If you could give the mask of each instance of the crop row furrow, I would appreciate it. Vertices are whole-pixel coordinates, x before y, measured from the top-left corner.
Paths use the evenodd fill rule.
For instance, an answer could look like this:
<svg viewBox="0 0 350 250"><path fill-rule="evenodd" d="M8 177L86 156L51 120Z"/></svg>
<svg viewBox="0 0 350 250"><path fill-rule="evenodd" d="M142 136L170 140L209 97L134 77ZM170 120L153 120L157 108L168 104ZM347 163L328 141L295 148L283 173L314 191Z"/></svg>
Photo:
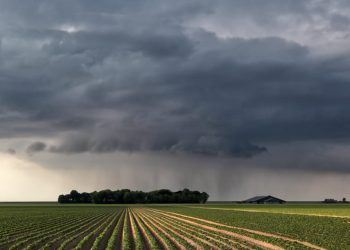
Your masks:
<svg viewBox="0 0 350 250"><path fill-rule="evenodd" d="M32 217L30 222L23 221L17 222L16 220L16 224L12 225L12 222L9 226L7 223L5 229L2 229L0 233L0 237L1 239L0 243L6 239L11 239L9 238L17 236L20 234L26 233L32 231L33 229L42 228L47 226L51 226L51 225L61 221L61 217L53 219L55 220L48 218L46 218L39 220L40 219L35 220L35 224L33 218ZM6 223L2 223L3 225Z"/></svg>
<svg viewBox="0 0 350 250"><path fill-rule="evenodd" d="M211 232L202 230L203 229L196 228L190 225L167 217L166 220L172 223L173 225L178 227L179 229L189 233L196 236L205 242L207 241L209 242L213 242L216 246L221 248L222 249L232 249L233 244L231 243L235 243L234 241L230 242L231 244L229 244L224 241L221 241L217 239L222 239L220 235L212 233Z"/></svg>
<svg viewBox="0 0 350 250"><path fill-rule="evenodd" d="M75 234L80 232L86 228L88 228L91 226L96 224L100 219L105 217L107 215L105 214L101 214L91 218L91 220L87 221L84 223L79 225L77 228L66 233L65 234L55 238L50 241L49 241L40 249L42 250L46 250L50 249L55 248L55 249L59 247L60 243L61 242Z"/></svg>
<svg viewBox="0 0 350 250"><path fill-rule="evenodd" d="M84 238L84 236L93 230L101 225L105 220L109 218L109 216L111 215L107 214L102 217L96 222L90 226L85 228L82 228L82 231L78 231L77 234L72 235L68 238L63 241L58 247L59 250L70 249L74 248L74 246L78 244L80 238Z"/></svg>
<svg viewBox="0 0 350 250"><path fill-rule="evenodd" d="M77 217L81 218L86 217L86 218L91 216L91 211L82 214L76 211L68 213L66 212L61 212L52 217L50 213L46 213L34 216L21 218L20 222L17 217L11 218L11 222L2 222L3 226L5 224L7 225L0 230L0 243L13 237L17 238L20 235L24 234L28 234L28 232L32 232L38 229L50 228L54 225L59 224L63 221L67 222L68 221L74 219ZM100 209L102 210L92 212L94 214L102 214L109 210Z"/></svg>
<svg viewBox="0 0 350 250"><path fill-rule="evenodd" d="M235 232L229 231L212 226L206 225L203 223L197 222L193 219L184 218L182 215L176 214L176 216L169 212L164 212L157 210L153 209L151 210L161 215L166 215L173 218L177 219L202 228L208 230L232 236L236 238L262 248L276 250L280 250L284 249L280 247L251 237L241 234Z"/></svg>
<svg viewBox="0 0 350 250"><path fill-rule="evenodd" d="M133 249L134 245L133 238L131 231L129 216L129 210L127 207L123 226L122 243L122 249L129 250Z"/></svg>
<svg viewBox="0 0 350 250"><path fill-rule="evenodd" d="M114 218L114 213L113 213L100 225L96 228L88 233L78 244L74 249L75 250L79 250L83 248L84 247L88 249L91 247L95 239L104 229Z"/></svg>
<svg viewBox="0 0 350 250"><path fill-rule="evenodd" d="M169 249L175 249L179 248L180 245L173 239L166 234L168 233L164 233L164 231L160 229L159 228L148 221L139 213L139 211L135 212L135 214L141 223L149 230L152 235L152 237L154 237L160 245L160 248L168 250Z"/></svg>
<svg viewBox="0 0 350 250"><path fill-rule="evenodd" d="M197 226L197 227L185 222L164 215L163 218L180 228L191 235L195 235L203 240L211 242L221 249L225 249L226 248L230 249L234 249L235 247L241 249L253 249L257 248L249 244L243 242L228 235L224 235L213 231L207 230L202 229Z"/></svg>
<svg viewBox="0 0 350 250"><path fill-rule="evenodd" d="M132 216L138 228L142 234L142 236L146 244L146 249L147 247L150 249L161 249L161 243L154 237L153 236L151 232L138 217L139 216L136 216L134 212L132 212Z"/></svg>
<svg viewBox="0 0 350 250"><path fill-rule="evenodd" d="M240 227L219 223L191 216L171 212L167 212L167 213L177 217L180 217L187 220L195 221L196 223L205 224L206 226L215 227L220 230L234 232L245 236L246 237L255 239L266 243L271 245L275 247L282 246L285 248L311 249L322 250L325 249L317 245L310 243L307 238L306 241L302 241L289 236L273 233L266 232ZM158 208L156 211L161 212Z"/></svg>
<svg viewBox="0 0 350 250"><path fill-rule="evenodd" d="M160 219L160 216L156 219L148 214L148 213L143 212L144 217L149 220L164 230L170 235L174 238L186 249L198 249L202 250L205 248L199 244L198 244L188 237L182 232L181 233L176 229L172 226L170 224L164 223L164 221Z"/></svg>
<svg viewBox="0 0 350 250"><path fill-rule="evenodd" d="M40 233L44 231L47 231L47 229L52 229L53 225L57 225L58 226L62 224L70 223L72 221L76 221L79 219L76 217L69 217L63 220L62 216L59 219L45 223L39 224L39 223L35 226L31 227L27 230L22 231L15 231L7 236L2 236L1 238L0 245L4 245L5 244L7 245L11 243L11 242L18 241L27 237L32 236L38 233ZM26 222L22 222L23 225ZM88 216L85 217L88 218Z"/></svg>
<svg viewBox="0 0 350 250"><path fill-rule="evenodd" d="M77 223L67 227L68 226L63 226L61 229L56 232L40 238L32 243L28 245L26 249L38 249L43 245L53 239L54 240L60 239L66 235L69 235L70 233L80 229L83 227L85 227L91 223L91 221L94 221L95 217L91 217L80 221Z"/></svg>
<svg viewBox="0 0 350 250"><path fill-rule="evenodd" d="M102 246L103 242L103 240L107 238L108 239L110 235L109 232L111 232L114 227L118 222L121 216L122 211L119 211L116 215L114 219L110 222L100 235L96 238L93 244L92 249L93 250L103 249L104 247Z"/></svg>
<svg viewBox="0 0 350 250"><path fill-rule="evenodd" d="M6 223L6 227L2 228L0 231L0 236L6 236L6 233L12 234L13 233L17 233L23 230L25 230L54 223L60 221L62 217L61 216L57 217L51 217L49 213L47 214L42 214L39 216L31 216L30 218L26 217L22 218L22 220L20 220L16 217L10 217L7 222L3 221L2 224L5 225ZM67 217L75 217L68 214L66 214Z"/></svg>
<svg viewBox="0 0 350 250"><path fill-rule="evenodd" d="M122 232L125 218L125 209L123 209L123 211L120 217L119 218L118 222L115 226L107 243L107 245L106 249L110 250L117 249L121 249L122 236Z"/></svg>
<svg viewBox="0 0 350 250"><path fill-rule="evenodd" d="M129 214L128 212L130 224L131 229L131 233L133 237L134 244L135 249L138 250L149 249L149 245L148 247L147 245L144 238L143 239L142 233L138 227L137 226L134 218L132 214L132 210L129 210Z"/></svg>
<svg viewBox="0 0 350 250"><path fill-rule="evenodd" d="M191 239L199 244L204 248L217 249L223 249L228 248L233 249L227 244L222 244L216 245L211 243L209 238L204 235L206 234L201 234L197 232L194 230L189 229L188 225L186 225L179 223L178 222L165 217L166 216L157 216L157 219L161 221L168 227L180 233L180 232L188 238ZM146 213L153 217L157 214L147 211Z"/></svg>
<svg viewBox="0 0 350 250"><path fill-rule="evenodd" d="M34 241L43 237L54 234L58 231L62 230L62 227L68 227L72 225L76 225L77 222L81 221L81 218L77 217L75 217L75 218L68 221L63 220L59 223L55 225L51 225L51 227L39 228L35 231L26 235L23 235L17 238L11 240L5 243L9 246L9 249L18 249L22 248L22 247L30 244L30 242ZM12 243L16 243L14 244L12 246ZM88 219L88 216L87 218L84 219Z"/></svg>

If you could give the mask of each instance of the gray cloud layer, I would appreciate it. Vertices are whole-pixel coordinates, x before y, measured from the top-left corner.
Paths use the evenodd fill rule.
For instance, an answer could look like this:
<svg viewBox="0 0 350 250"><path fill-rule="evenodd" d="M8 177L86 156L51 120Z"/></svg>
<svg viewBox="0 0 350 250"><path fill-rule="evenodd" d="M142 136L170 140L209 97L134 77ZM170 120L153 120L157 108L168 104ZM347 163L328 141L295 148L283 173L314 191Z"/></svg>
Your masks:
<svg viewBox="0 0 350 250"><path fill-rule="evenodd" d="M0 137L43 137L54 139L55 143L38 142L27 146L30 153L46 150L59 153L134 151L164 151L248 158L267 151L268 145L296 141L350 140L350 84L350 66L348 42L350 13L347 1L230 1L151 1L49 1L10 1L0 2ZM327 53L320 49L329 44Z"/></svg>
<svg viewBox="0 0 350 250"><path fill-rule="evenodd" d="M47 145L45 143L41 142L35 142L31 144L27 147L27 153L30 154L31 154L44 151L46 149Z"/></svg>

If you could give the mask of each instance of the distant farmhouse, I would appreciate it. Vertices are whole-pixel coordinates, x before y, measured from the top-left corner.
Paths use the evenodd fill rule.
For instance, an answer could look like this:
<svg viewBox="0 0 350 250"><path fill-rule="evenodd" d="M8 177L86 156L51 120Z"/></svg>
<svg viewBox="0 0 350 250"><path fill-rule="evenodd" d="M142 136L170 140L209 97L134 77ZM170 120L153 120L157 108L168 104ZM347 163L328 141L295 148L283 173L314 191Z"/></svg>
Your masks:
<svg viewBox="0 0 350 250"><path fill-rule="evenodd" d="M252 198L242 201L242 203L262 204L281 204L287 202L283 200L269 195L267 196L256 196Z"/></svg>

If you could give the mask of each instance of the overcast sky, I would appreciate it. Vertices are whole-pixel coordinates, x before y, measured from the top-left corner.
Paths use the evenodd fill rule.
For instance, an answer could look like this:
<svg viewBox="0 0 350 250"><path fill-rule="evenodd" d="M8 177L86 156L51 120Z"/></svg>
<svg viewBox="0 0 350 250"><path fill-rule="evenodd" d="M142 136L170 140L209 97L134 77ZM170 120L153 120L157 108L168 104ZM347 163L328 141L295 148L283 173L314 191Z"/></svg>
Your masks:
<svg viewBox="0 0 350 250"><path fill-rule="evenodd" d="M0 200L55 200L58 194L68 192L73 188L83 191L124 188L150 190L160 188L180 189L186 187L208 192L213 200L238 200L261 194L270 194L293 200L311 200L350 197L350 88L350 2L346 0L226 0L171 1L65 0L0 0Z"/></svg>

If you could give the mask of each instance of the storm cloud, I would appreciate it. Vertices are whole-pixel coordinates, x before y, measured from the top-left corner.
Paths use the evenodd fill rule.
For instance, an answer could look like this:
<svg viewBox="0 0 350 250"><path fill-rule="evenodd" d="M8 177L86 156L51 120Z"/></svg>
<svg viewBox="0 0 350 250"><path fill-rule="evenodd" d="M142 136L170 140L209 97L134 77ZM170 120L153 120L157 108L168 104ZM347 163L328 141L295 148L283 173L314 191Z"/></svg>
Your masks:
<svg viewBox="0 0 350 250"><path fill-rule="evenodd" d="M238 1L134 1L25 1L9 0L0 2L0 138L40 138L45 140L28 145L27 152L32 153L44 151L68 154L82 153L141 152L153 152L182 153L208 156L248 158L269 152L269 147L287 143L304 142L322 143L350 140L350 64L349 35L350 5L345 1Z"/></svg>
<svg viewBox="0 0 350 250"><path fill-rule="evenodd" d="M27 147L27 153L30 154L31 154L44 151L46 148L47 147L45 143L41 142L35 142L31 144Z"/></svg>

